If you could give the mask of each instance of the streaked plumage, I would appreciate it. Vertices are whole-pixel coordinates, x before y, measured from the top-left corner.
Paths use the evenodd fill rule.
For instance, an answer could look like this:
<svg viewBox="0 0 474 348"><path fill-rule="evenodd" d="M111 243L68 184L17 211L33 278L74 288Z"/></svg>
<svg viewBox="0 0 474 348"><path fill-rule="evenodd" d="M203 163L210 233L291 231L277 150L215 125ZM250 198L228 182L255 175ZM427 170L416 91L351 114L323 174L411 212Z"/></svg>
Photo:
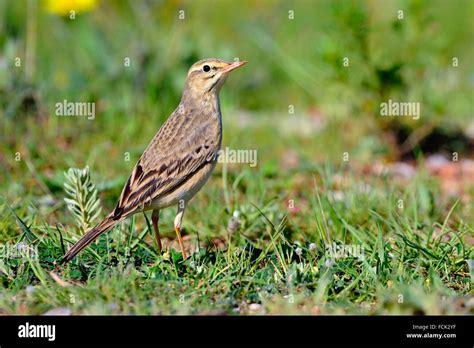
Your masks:
<svg viewBox="0 0 474 348"><path fill-rule="evenodd" d="M158 227L158 210L179 203L178 212L175 221L175 228L184 259L186 255L181 241L180 230L181 221L186 204L203 186L211 174L216 164L222 138L222 127L219 100L219 92L229 72L247 62L231 63L216 59L205 59L194 64L189 70L180 104L163 125L147 147L135 166L130 177L124 187L117 206L105 219L81 238L63 257L63 262L68 262L97 237L127 217L140 211L153 210L152 219L160 250L161 245Z"/></svg>

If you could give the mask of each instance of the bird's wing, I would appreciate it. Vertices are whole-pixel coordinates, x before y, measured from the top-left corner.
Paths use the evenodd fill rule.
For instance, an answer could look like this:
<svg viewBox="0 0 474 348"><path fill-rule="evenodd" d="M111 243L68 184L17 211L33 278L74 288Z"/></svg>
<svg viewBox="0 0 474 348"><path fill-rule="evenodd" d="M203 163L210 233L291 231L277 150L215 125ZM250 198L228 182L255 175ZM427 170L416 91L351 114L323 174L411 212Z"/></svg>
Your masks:
<svg viewBox="0 0 474 348"><path fill-rule="evenodd" d="M201 118L202 122L197 122L180 106L169 118L152 140L135 166L132 173L123 189L118 203L113 213L113 218L117 219L129 215L159 197L175 190L208 163L215 161L219 146L219 142L205 118Z"/></svg>

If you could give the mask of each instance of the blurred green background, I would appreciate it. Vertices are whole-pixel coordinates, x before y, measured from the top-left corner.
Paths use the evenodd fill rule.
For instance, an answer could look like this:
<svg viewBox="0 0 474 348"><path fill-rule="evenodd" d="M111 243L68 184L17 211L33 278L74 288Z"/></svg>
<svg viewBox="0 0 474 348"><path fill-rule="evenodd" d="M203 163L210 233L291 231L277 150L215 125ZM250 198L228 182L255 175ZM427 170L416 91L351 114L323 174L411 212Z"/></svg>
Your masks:
<svg viewBox="0 0 474 348"><path fill-rule="evenodd" d="M251 63L230 78L221 95L224 118L224 147L258 149L260 170L269 175L289 168L325 163L339 165L344 151L359 163L388 162L414 158L424 153L440 153L448 157L455 151L463 158L472 156L474 129L473 121L474 51L472 43L474 2L470 1L242 1L63 1L0 1L0 163L3 179L0 185L9 195L19 197L26 192L37 192L38 186L23 176L28 170L45 182L50 190L61 189L64 169L89 165L117 195L131 167L123 158L129 152L133 163L162 123L178 104L187 70L193 62L206 57L247 60ZM421 117L417 120L407 117L380 117L380 103L388 100L421 102ZM93 121L83 117L55 117L55 103L65 100L76 102L96 102L96 116Z"/></svg>
<svg viewBox="0 0 474 348"><path fill-rule="evenodd" d="M473 61L473 17L474 5L472 1L241 1L237 3L231 1L84 1L91 6L71 20L68 11L61 17L48 1L0 1L0 82L1 112L3 132L20 138L30 122L21 115L21 107L28 106L28 90L35 95L34 102L43 108L49 122L64 136L73 136L86 139L89 132L100 132L107 128L120 137L118 130L147 122L149 127L136 129L147 140L178 103L187 69L195 61L206 57L237 58L249 60L251 64L232 78L232 83L223 91L222 104L271 117L288 117L288 106L293 105L297 115L320 113L327 120L340 119L346 128L357 127L356 123L382 123L379 116L379 103L388 99L421 102L422 121L399 120L395 123L407 123L410 130L431 123L444 128L464 129L472 117ZM53 116L55 103L64 99L75 101L95 101L100 108L96 122L61 120ZM21 57L21 67L14 67L15 57ZM124 57L130 57L131 67L124 67ZM459 59L459 67L452 67L453 56ZM342 66L344 57L349 58L349 67ZM403 20L398 19L398 10L404 11ZM184 11L184 19L179 19L180 11ZM31 29L27 34L29 18Z"/></svg>
<svg viewBox="0 0 474 348"><path fill-rule="evenodd" d="M0 166L2 173L0 187L15 203L23 194L43 194L62 190L63 172L68 168L90 166L102 190L111 189L111 207L132 166L162 123L178 104L187 70L193 62L206 57L246 59L251 63L230 78L221 94L224 123L224 147L258 150L258 175L269 178L276 174L313 168L315 164L343 165L342 156L347 151L353 166L413 159L423 154L440 153L448 158L456 151L461 158L472 157L474 130L473 118L474 52L472 43L474 1L242 1L63 1L0 1ZM417 120L407 117L380 117L380 103L388 100L421 102L421 117ZM96 103L96 117L92 120L82 117L57 117L54 104L64 101ZM130 153L130 162L123 160Z"/></svg>

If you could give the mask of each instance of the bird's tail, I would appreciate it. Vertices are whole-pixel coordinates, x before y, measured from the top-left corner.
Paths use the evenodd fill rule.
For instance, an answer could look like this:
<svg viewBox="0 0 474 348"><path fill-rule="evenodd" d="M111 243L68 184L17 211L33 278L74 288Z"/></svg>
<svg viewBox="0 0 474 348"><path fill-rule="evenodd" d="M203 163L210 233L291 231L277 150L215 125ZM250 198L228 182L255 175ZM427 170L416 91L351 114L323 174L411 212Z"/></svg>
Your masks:
<svg viewBox="0 0 474 348"><path fill-rule="evenodd" d="M66 263L70 261L80 252L85 248L100 235L106 232L112 228L116 224L121 221L121 219L115 220L113 219L112 215L108 215L103 221L98 224L88 232L65 254L61 260L61 263Z"/></svg>

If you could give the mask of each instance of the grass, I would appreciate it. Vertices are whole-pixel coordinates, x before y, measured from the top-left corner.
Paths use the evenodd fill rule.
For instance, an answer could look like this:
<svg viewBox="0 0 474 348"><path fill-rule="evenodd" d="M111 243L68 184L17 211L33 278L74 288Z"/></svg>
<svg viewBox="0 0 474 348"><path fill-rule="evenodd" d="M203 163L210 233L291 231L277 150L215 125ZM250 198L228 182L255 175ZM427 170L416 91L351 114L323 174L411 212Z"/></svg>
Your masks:
<svg viewBox="0 0 474 348"><path fill-rule="evenodd" d="M292 179L291 173L274 179L244 168L241 175L232 175L228 171L226 186L222 189L222 172L213 177L206 189L196 197L185 217L186 246L194 251L188 260L183 261L176 245L169 246L174 233L171 227L173 210L164 210L159 224L167 240L163 256L158 254L147 219L138 215L116 227L66 267L57 267L56 262L81 232L80 228L50 225L36 207L6 209L3 222L10 226L15 219L22 232L21 236L6 239L11 247L22 241L37 251L26 258L4 258L1 266L3 286L0 307L4 313L39 314L55 308L67 308L76 314L194 314L231 313L366 314L449 314L468 313L471 309L466 304L472 292L467 260L473 258L473 248L464 241L474 231L461 215L466 207L458 201L439 204L441 200L435 186L431 187L422 173L405 187L390 187L391 178L375 176L361 182L347 168L339 172L329 167L318 167L306 172L310 184L294 198L293 209L282 207L287 197L279 188ZM332 258L327 246L333 243L360 246L363 256ZM225 227L234 210L239 210L240 228L232 233ZM337 188L344 196L335 199L336 186L331 180L338 173L344 173L345 186ZM222 190L232 198L230 204L225 205ZM399 197L405 201L403 209L399 208Z"/></svg>
<svg viewBox="0 0 474 348"><path fill-rule="evenodd" d="M0 116L0 314L41 314L45 313L102 314L473 314L472 300L474 215L472 182L458 178L448 183L456 192L446 191L446 180L427 171L425 161L434 151L450 158L453 152L460 154L456 169L472 156L472 144L455 135L437 141L443 145L425 154L416 141L410 154L417 171L412 175L378 169L400 162L398 134L423 134L423 129L464 132L472 123L472 47L471 2L459 1L454 7L443 1L333 2L295 1L293 8L296 19L290 20L285 2L262 1L257 9L246 3L229 11L230 1L220 1L204 7L201 2L103 2L73 21L47 12L40 4L35 10L18 2L0 3ZM56 263L87 227L112 210L131 169L148 142L178 102L187 68L196 60L211 56L246 59L251 62L227 81L221 94L224 128L223 148L258 150L258 165L219 164L209 182L190 203L183 220L185 245L192 256L182 261L172 225L176 208L161 211L160 226L166 251L159 255L147 215L139 214L118 225L63 268ZM87 200L77 205L76 214L67 208L64 198L74 199L74 194L64 191L65 171L90 167L90 182L97 190L101 203L81 219ZM379 104L389 99L421 102L421 120L380 118ZM96 103L96 118L55 117L55 104L64 100ZM347 246L355 254L333 257L330 247ZM186 21L176 19L181 6L186 12ZM24 25L34 15L38 29ZM405 10L405 20L395 19L399 9ZM26 41L37 48L26 55ZM131 67L123 67L124 57L130 57ZM345 56L351 58L349 67L341 65ZM459 67L452 67L453 56L459 58ZM21 68L9 63L22 58Z"/></svg>

